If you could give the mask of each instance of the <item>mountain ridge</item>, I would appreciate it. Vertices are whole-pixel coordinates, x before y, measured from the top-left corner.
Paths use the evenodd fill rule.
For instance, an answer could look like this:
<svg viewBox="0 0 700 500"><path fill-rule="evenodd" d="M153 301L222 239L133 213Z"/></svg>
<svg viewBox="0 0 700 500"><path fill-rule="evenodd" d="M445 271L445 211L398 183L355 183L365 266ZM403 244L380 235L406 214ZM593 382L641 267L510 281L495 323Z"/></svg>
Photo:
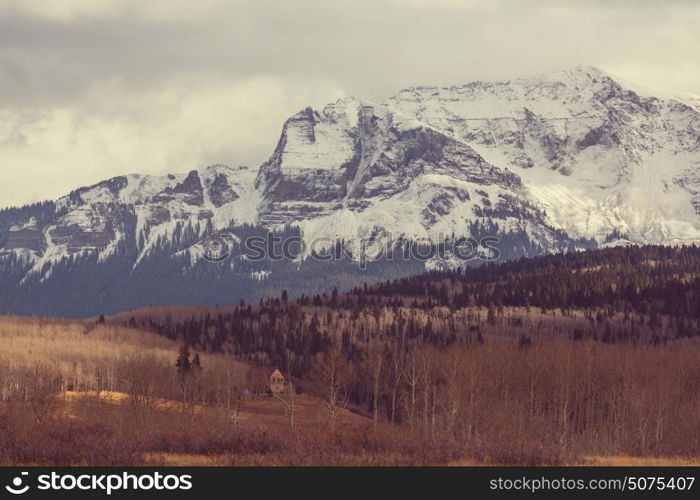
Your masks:
<svg viewBox="0 0 700 500"><path fill-rule="evenodd" d="M700 242L700 113L691 99L662 98L632 90L604 72L588 66L501 82L477 82L445 87L408 87L380 104L352 97L342 98L317 111L307 106L284 122L278 143L269 158L256 168L215 165L181 174L118 176L72 192L56 201L0 211L0 274L5 273L5 287L42 287L58 267L82 267L75 262L96 258L96 265L116 261L130 275L161 258L160 267L178 264L181 277L207 261L208 242L236 248L249 232L281 231L299 235L305 243L331 247L339 241L356 251L366 240L387 248L399 240L428 240L436 242L468 236L489 235L507 239L504 258L619 244L679 244ZM269 277L270 267L254 266L243 258L222 263L215 272L245 273L247 280ZM421 263L425 269L465 264L450 256ZM292 268L312 253L307 249L291 262ZM100 290L109 297L109 283ZM226 242L217 235L227 233Z"/></svg>

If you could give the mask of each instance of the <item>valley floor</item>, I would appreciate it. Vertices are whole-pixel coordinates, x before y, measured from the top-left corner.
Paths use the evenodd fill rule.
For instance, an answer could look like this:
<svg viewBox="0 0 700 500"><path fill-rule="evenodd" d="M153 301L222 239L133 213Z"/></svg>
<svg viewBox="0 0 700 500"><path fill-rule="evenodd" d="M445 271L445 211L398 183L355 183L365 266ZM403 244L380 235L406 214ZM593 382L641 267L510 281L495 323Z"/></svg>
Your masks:
<svg viewBox="0 0 700 500"><path fill-rule="evenodd" d="M179 368L185 345L156 334L109 324L9 317L0 318L0 465L115 465L325 466L622 465L700 465L700 401L698 391L700 349L693 338L650 344L625 343L605 344L588 339L573 341L553 331L546 334L531 329L532 341L518 342L519 329L505 335L511 321L506 313L493 324L484 323L483 341L446 348L426 347L403 360L395 417L389 411L374 422L366 404L355 412L336 393L336 406L329 405L323 387L308 379L294 383L299 392L253 396L246 375L251 365L220 353L197 351L198 366L184 375ZM391 364L385 366L383 408L391 409ZM361 359L345 381L354 385L372 366ZM332 359L326 356L312 375L321 379L330 374ZM551 316L553 322L584 321L574 314Z"/></svg>
<svg viewBox="0 0 700 500"><path fill-rule="evenodd" d="M354 466L375 465L471 466L532 465L633 466L700 466L700 457L562 455L561 461L539 463L532 457L524 459L524 463L498 460L482 453L472 458L456 458L463 451L448 447L439 439L411 440L396 427L384 424L374 427L371 419L340 408L333 431L328 427L327 410L322 400L302 393L295 398L295 428L290 428L289 413L283 401L268 394L246 401L237 413L225 412L203 405L185 405L175 400L155 399L149 408L133 408L128 393L103 391L98 398L95 392L68 392L64 394L50 419L40 422L27 420L17 405L0 402L0 428L6 437L0 445L0 464L5 466L22 465L136 465L159 466L346 465Z"/></svg>

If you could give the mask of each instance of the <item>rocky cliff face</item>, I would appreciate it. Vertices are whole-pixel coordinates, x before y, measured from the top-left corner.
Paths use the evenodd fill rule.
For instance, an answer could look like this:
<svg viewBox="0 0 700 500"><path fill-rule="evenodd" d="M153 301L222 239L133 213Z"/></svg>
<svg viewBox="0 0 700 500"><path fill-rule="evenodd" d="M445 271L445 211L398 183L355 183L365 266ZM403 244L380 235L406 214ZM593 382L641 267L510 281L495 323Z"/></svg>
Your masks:
<svg viewBox="0 0 700 500"><path fill-rule="evenodd" d="M297 223L307 237L330 237L351 240L382 231L397 237L422 237L466 232L468 222L483 217L497 219L509 225L525 226L531 223L543 228L547 225L517 173L491 164L466 143L424 122L383 106L348 98L328 106L321 112L306 109L286 121L278 146L270 159L262 165L256 183L263 197L258 214L260 222L267 224Z"/></svg>
<svg viewBox="0 0 700 500"><path fill-rule="evenodd" d="M234 231L234 241L256 228L263 231L292 226L307 240L341 240L349 244L365 237L387 244L397 240L469 236L479 224L498 236L520 234L508 256L575 247L633 242L673 244L700 242L700 99L659 98L634 89L593 68L580 67L535 78L500 82L478 82L446 88L424 87L404 89L381 105L348 97L317 111L307 107L286 121L274 153L258 168L215 166L176 175L133 175L118 177L73 192L56 201L0 212L0 272L6 287L43 290L60 277L70 284L70 276L90 266L117 265L122 275L169 261L178 263L168 276L184 276L202 262L202 241L222 230ZM270 270L232 261L225 264L227 272L242 273L251 281L270 277ZM99 285L109 292L109 283Z"/></svg>

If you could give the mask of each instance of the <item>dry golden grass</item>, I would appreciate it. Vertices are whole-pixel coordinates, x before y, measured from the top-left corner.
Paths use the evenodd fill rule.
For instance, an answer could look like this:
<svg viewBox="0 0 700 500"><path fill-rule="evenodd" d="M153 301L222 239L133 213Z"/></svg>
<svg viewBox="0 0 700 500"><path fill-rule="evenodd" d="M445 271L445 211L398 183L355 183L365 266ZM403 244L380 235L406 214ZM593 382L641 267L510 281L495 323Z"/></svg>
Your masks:
<svg viewBox="0 0 700 500"><path fill-rule="evenodd" d="M575 465L598 466L700 466L700 457L693 458L679 457L644 457L622 456L585 456L581 462Z"/></svg>
<svg viewBox="0 0 700 500"><path fill-rule="evenodd" d="M661 467L670 466L700 466L700 458L670 457L644 457L622 456L584 456L581 460L560 464L566 466L627 466L652 467L657 466ZM458 467L481 466L495 466L513 465L494 462L487 460L483 461L467 460L459 460L448 463L448 465Z"/></svg>
<svg viewBox="0 0 700 500"><path fill-rule="evenodd" d="M129 404L129 395L123 392L113 391L101 391L99 395L99 402L104 403L118 405L122 405ZM150 405L152 409L164 411L173 411L183 408L183 404L176 400L164 398L154 398ZM70 402L78 400L91 399L97 400L97 393L94 391L66 391L63 395L65 401ZM200 405L188 404L186 409L190 412L197 413L204 411L204 406Z"/></svg>
<svg viewBox="0 0 700 500"><path fill-rule="evenodd" d="M151 353L159 357L172 358L173 352L177 353L178 343L159 335L141 330L118 326L66 320L50 320L9 316L0 316L0 341L3 347L1 355L19 361L30 360L34 362L55 362L66 363L83 361L92 362L119 358L132 353ZM209 360L221 359L220 355L210 355L200 354Z"/></svg>
<svg viewBox="0 0 700 500"><path fill-rule="evenodd" d="M289 423L285 413L285 406L283 402L274 397L263 396L253 399L244 401L242 405L238 419L241 423L247 423L268 426ZM316 397L306 394L295 395L294 406L295 420L299 426L310 428L321 429L325 428L328 422L328 412L323 401ZM370 420L360 415L351 412L345 409L339 409L336 419L336 427L340 429L350 429L365 428L370 424Z"/></svg>
<svg viewBox="0 0 700 500"><path fill-rule="evenodd" d="M149 453L145 454L144 459L145 465L164 466L186 466L190 467L220 466L228 465L229 460L226 456L222 455L184 454L185 453L169 453L157 452L155 453Z"/></svg>
<svg viewBox="0 0 700 500"><path fill-rule="evenodd" d="M114 389L114 364L130 355L148 356L167 365L174 365L180 345L176 342L154 333L126 327L56 319L27 318L12 316L0 316L0 362L10 366L33 366L38 363L51 366L57 369L65 379L80 387L94 386L98 370L103 378L103 388ZM204 368L224 369L228 366L239 372L247 371L248 366L229 357L219 354L199 353Z"/></svg>
<svg viewBox="0 0 700 500"><path fill-rule="evenodd" d="M231 419L239 423L265 427L288 427L289 419L285 405L280 399L269 395L264 395L256 398L244 400L236 417L231 414ZM327 410L323 401L316 397L306 394L297 394L294 400L294 413L296 425L301 428L316 430L322 430L327 427L328 419ZM371 423L370 419L340 407L337 412L336 425L337 430L363 430L368 428ZM185 408L187 412L197 414L212 412L213 408L204 405L188 404L184 407L181 402L172 399L158 398L153 402L152 409L166 411L181 411ZM120 405L125 405L129 403L129 397L126 393L114 391L101 391L99 399L101 403ZM92 391L66 391L63 399L67 403L88 399L97 399L96 392ZM67 404L67 414L72 414Z"/></svg>

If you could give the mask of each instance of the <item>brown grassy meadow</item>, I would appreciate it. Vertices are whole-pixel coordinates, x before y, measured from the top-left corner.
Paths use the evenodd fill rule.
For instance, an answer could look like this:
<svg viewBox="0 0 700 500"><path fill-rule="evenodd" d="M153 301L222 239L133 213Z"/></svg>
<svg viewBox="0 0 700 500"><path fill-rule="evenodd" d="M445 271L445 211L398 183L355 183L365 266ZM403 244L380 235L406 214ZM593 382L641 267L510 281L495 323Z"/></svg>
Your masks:
<svg viewBox="0 0 700 500"><path fill-rule="evenodd" d="M482 344L457 345L445 350L432 347L417 349L401 364L401 387L396 393L396 402L405 417L403 421L372 420L337 401L333 425L329 425L331 409L323 388L314 383L300 384L304 392L273 397L265 394L254 397L246 394L245 363L221 354L200 353L202 371L184 380L175 368L180 343L137 329L95 323L4 317L0 321L0 463L7 465L453 465L496 464L676 465L697 464L700 456L700 349L693 343L660 346L579 342L549 337L526 347L487 336ZM392 385L392 371L388 365L382 375L385 394Z"/></svg>

